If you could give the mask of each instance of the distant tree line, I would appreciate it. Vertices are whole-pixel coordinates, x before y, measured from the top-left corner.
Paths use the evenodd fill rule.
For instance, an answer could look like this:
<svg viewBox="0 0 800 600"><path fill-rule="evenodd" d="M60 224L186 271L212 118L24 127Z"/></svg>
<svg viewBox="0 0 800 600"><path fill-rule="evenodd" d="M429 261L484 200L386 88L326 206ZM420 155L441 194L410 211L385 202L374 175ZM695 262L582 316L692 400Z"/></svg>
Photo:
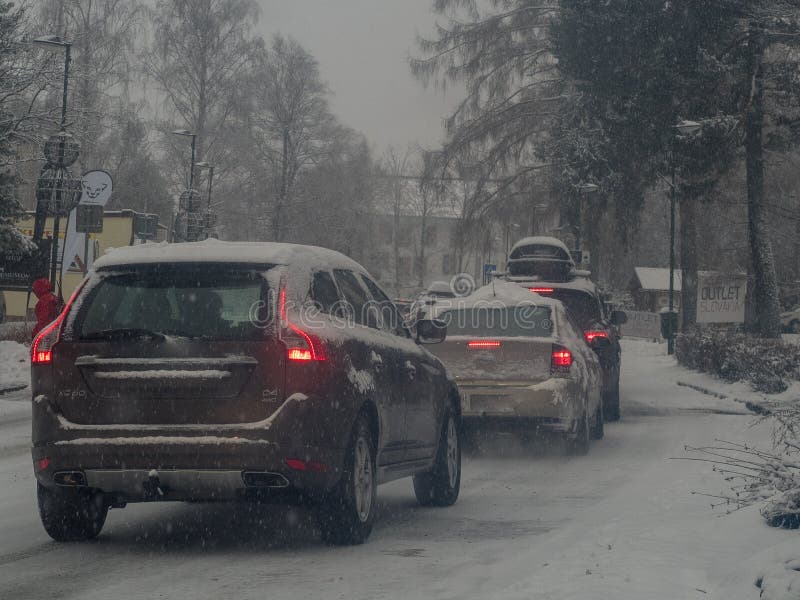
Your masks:
<svg viewBox="0 0 800 600"><path fill-rule="evenodd" d="M774 180L788 182L797 150L800 18L800 1L734 0L726 2L599 0L489 0L433 0L433 8L442 20L433 39L420 39L421 56L411 61L412 70L425 84L462 84L468 95L447 122L447 141L437 154L437 167L444 171L460 160L479 180L468 199L469 213L478 217L498 212L538 184L559 205L565 225L584 228L581 234L593 251L593 267L610 266L599 257L627 255L642 223L642 209L654 190L671 186L673 170L679 209L680 265L683 271L684 327L694 323L697 269L716 267L708 255L708 233L697 228L708 221L707 208L724 196L744 207L745 232L738 225L725 228L725 214L713 224L716 235L734 246L745 236L746 252L737 266L751 274L751 311L748 325L753 331L772 337L779 334L778 271L785 279L799 276L796 250L776 265L771 230L777 221L799 218L797 192L774 184ZM703 125L699 132L683 136L674 125L687 118ZM581 183L599 184L600 193L581 199ZM527 193L528 212L541 200Z"/></svg>
<svg viewBox="0 0 800 600"><path fill-rule="evenodd" d="M364 136L340 123L330 108L330 93L314 57L293 39L278 35L268 42L252 32L260 13L255 0L42 0L36 4L0 2L0 115L8 115L0 126L0 155L4 169L0 186L0 227L11 222L25 205L32 209L32 193L44 138L57 130L63 55L38 50L29 42L40 35L55 34L73 42L69 97L69 131L83 144L77 169L104 168L114 176L114 192L109 207L159 213L163 224L169 224L179 193L187 186L190 161L189 139L169 134L175 129L187 129L196 134L196 161L214 165L213 202L219 215L221 236L231 239L305 241L348 251L357 239L358 215L371 209L374 161ZM194 186L205 198L208 171L195 168Z"/></svg>

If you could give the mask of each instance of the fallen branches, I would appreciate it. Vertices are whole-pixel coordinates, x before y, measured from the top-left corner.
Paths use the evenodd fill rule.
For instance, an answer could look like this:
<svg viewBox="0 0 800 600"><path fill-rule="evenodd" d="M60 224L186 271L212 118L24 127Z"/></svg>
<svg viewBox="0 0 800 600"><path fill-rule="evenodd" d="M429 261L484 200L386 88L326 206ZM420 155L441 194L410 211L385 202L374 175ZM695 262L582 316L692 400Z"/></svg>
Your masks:
<svg viewBox="0 0 800 600"><path fill-rule="evenodd" d="M779 437L783 439L782 446L776 444L776 451L768 452L749 445L723 440L715 440L715 445L699 447L685 446L686 452L699 454L700 458L686 457L681 460L697 460L713 464L712 470L721 474L724 480L730 484L731 494L711 494L700 492L692 493L722 500L711 507L726 506L729 512L764 501L761 513L770 525L788 528L800 528L800 460L796 459L799 448L796 442L785 437L787 431L796 438L796 420L781 425ZM799 411L795 405L792 414L796 416Z"/></svg>

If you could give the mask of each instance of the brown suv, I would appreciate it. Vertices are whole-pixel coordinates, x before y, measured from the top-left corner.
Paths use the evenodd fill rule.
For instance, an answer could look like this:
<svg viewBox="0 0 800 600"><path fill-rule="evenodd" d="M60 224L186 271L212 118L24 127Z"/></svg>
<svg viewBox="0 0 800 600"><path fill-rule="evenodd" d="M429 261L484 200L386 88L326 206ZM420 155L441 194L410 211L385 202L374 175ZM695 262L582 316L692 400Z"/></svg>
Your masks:
<svg viewBox="0 0 800 600"><path fill-rule="evenodd" d="M32 347L33 457L41 519L47 532L56 540L89 539L99 534L109 510L133 502L164 500L274 500L312 503L318 507L323 538L334 543L360 543L369 535L374 520L377 484L412 475L416 497L424 505L450 505L456 501L460 485L460 399L442 364L419 344L444 340L445 331L431 322L420 323L414 340L393 304L361 266L335 251L287 244L228 243L211 240L187 244L156 244L120 249L100 259L60 316L37 337Z"/></svg>

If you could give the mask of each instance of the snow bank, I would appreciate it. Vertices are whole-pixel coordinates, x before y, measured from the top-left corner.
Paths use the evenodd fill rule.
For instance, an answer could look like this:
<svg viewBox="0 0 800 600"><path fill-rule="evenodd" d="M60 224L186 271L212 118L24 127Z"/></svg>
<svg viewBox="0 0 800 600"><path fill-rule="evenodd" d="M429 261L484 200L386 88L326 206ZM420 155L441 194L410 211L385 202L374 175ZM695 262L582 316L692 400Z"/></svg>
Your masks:
<svg viewBox="0 0 800 600"><path fill-rule="evenodd" d="M12 341L0 341L0 394L4 394L12 391L24 389L29 386L30 372L30 361L29 348L22 344Z"/></svg>

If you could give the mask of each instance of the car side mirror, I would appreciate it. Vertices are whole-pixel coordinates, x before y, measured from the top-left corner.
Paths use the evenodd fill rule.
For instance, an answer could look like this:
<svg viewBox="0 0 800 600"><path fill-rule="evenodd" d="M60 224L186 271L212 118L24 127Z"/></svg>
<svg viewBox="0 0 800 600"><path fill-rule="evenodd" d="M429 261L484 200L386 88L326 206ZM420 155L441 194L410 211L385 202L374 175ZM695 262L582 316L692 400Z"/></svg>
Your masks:
<svg viewBox="0 0 800 600"><path fill-rule="evenodd" d="M624 311L618 310L611 311L610 320L613 325L617 326L625 324L628 320L627 315Z"/></svg>
<svg viewBox="0 0 800 600"><path fill-rule="evenodd" d="M599 352L607 349L611 347L611 342L609 338L605 336L597 336L592 338L589 344L592 349Z"/></svg>
<svg viewBox="0 0 800 600"><path fill-rule="evenodd" d="M421 320L416 323L416 341L421 344L436 344L444 341L447 334L447 324L440 320Z"/></svg>

